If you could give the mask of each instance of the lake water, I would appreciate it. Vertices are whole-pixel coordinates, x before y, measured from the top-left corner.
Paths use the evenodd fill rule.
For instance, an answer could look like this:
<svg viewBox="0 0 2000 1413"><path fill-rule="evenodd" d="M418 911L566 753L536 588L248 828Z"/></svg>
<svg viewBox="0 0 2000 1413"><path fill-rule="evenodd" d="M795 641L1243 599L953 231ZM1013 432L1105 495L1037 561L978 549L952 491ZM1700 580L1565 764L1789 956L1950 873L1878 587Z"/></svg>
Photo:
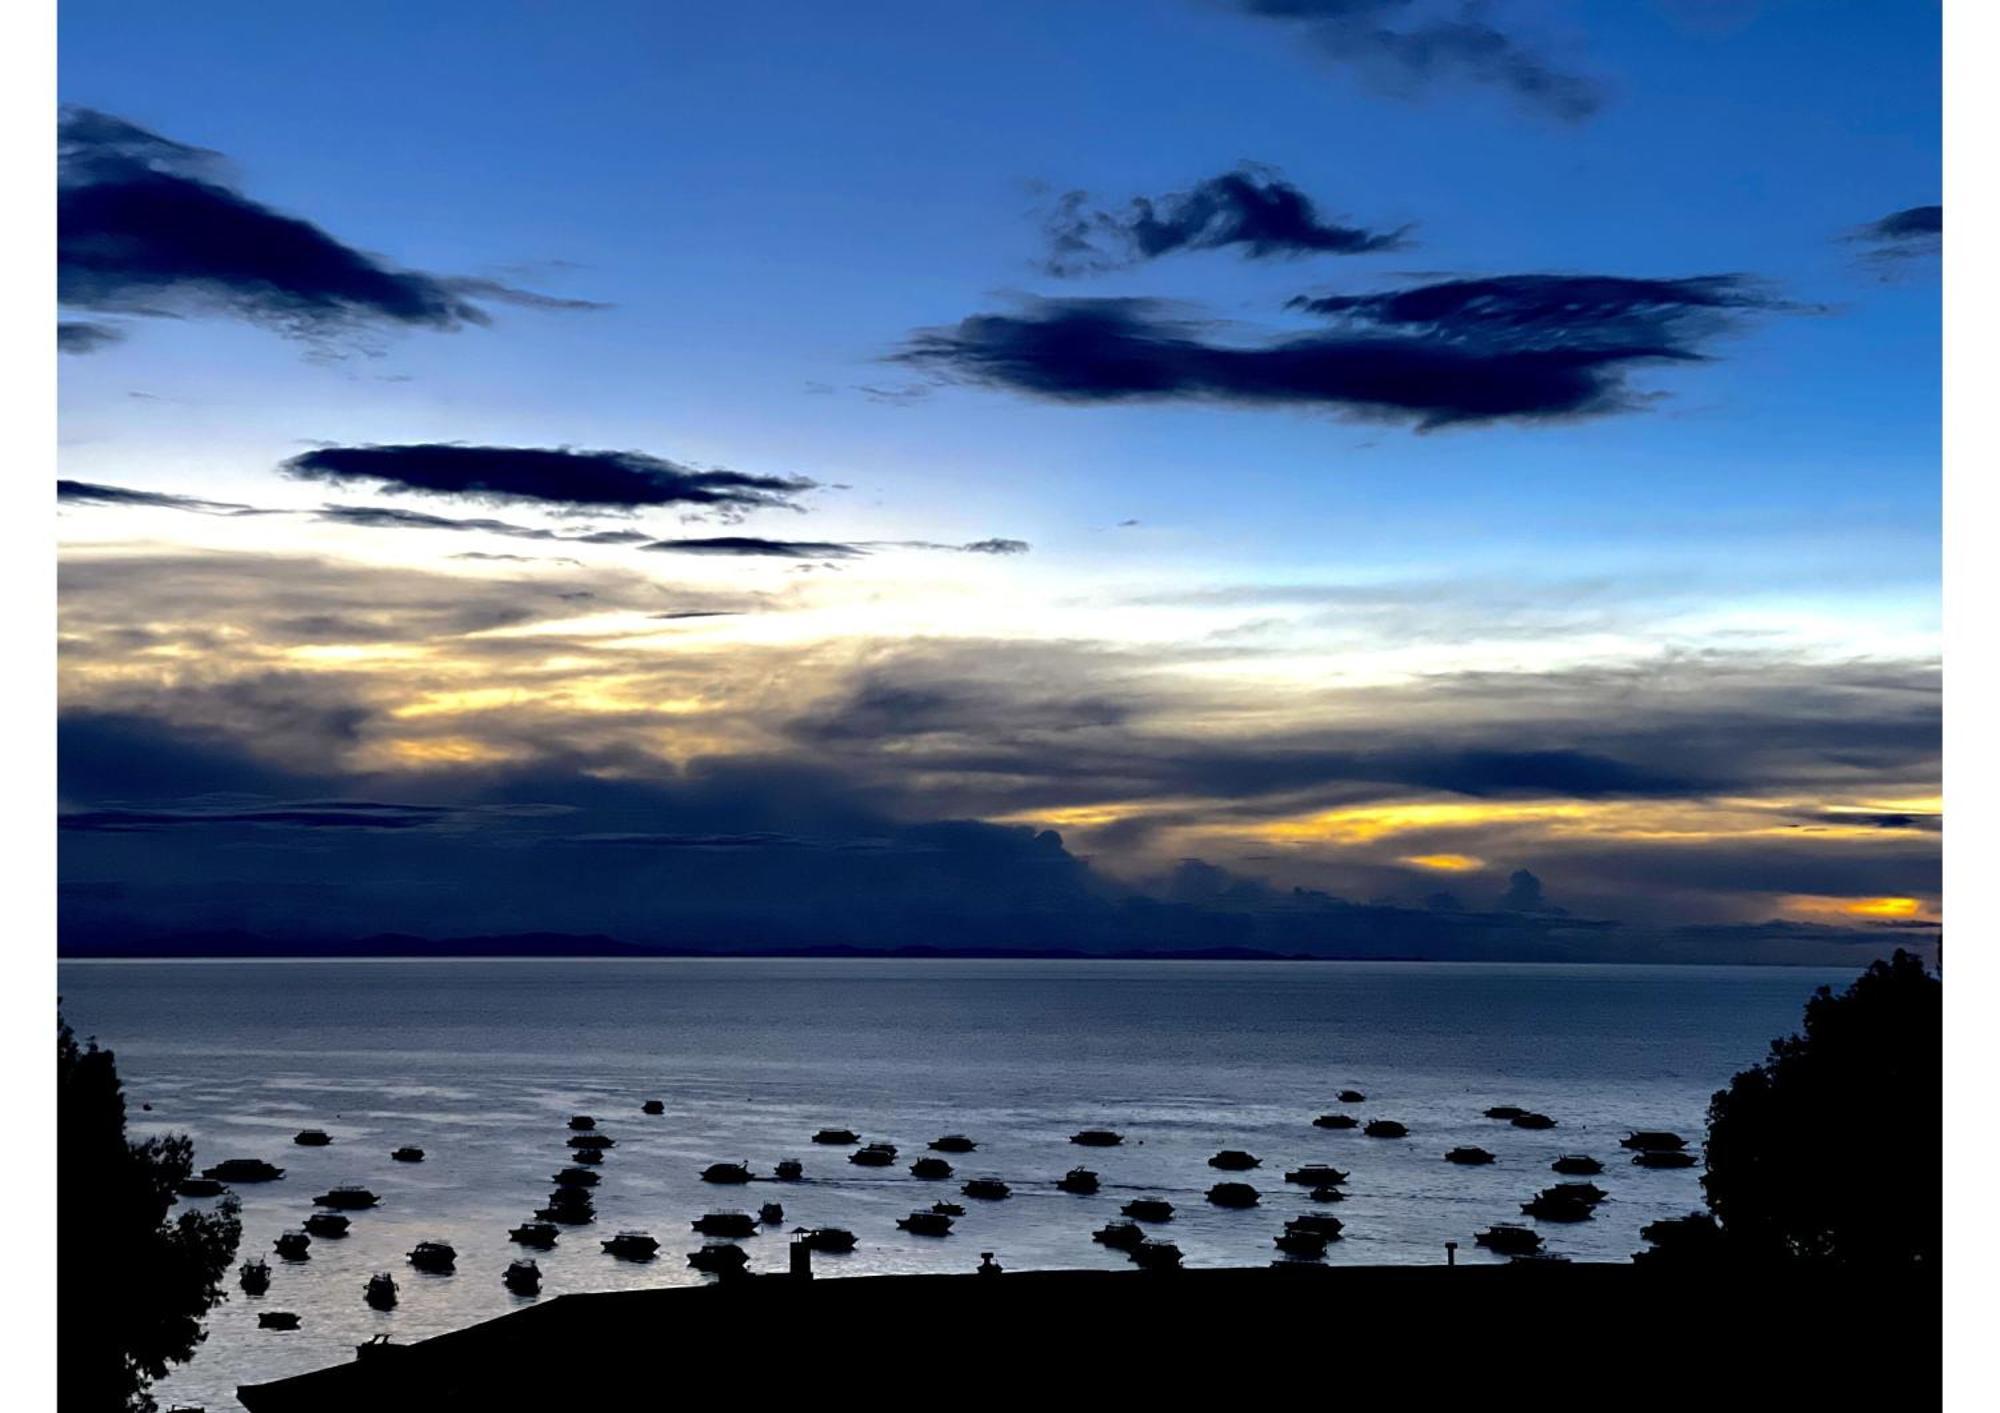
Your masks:
<svg viewBox="0 0 2000 1413"><path fill-rule="evenodd" d="M1463 1260L1490 1260L1470 1240L1549 1182L1556 1154L1585 1151L1605 1161L1610 1199L1588 1223L1542 1227L1550 1249L1584 1260L1625 1260L1643 1223L1700 1206L1697 1172L1635 1169L1616 1142L1630 1128L1670 1128L1698 1141L1707 1097L1797 1023L1811 989L1854 974L1800 969L1337 963L706 960L64 963L59 980L71 1023L116 1051L135 1131L173 1128L196 1138L198 1166L233 1156L264 1157L288 1170L281 1182L245 1186L243 1255L270 1259L274 1284L261 1299L231 1288L197 1357L159 1387L160 1400L235 1409L234 1387L343 1360L372 1333L409 1341L518 1308L498 1277L515 1255L537 1256L545 1294L697 1282L683 1255L702 1241L687 1225L702 1212L782 1201L787 1223L847 1226L861 1241L852 1256L815 1258L820 1275L970 1270L987 1249L1012 1268L1125 1266L1089 1235L1135 1195L1167 1196L1178 1216L1162 1229L1195 1265L1265 1264L1284 1218L1311 1206L1283 1169L1311 1161L1351 1170L1331 1263L1440 1262L1451 1239ZM575 1112L590 1113L617 1143L602 1167L595 1225L565 1229L557 1250L529 1254L506 1237L548 1194ZM280 1262L270 1243L313 1210L312 1195L348 1181L383 1195L342 1240L315 1239L308 1262ZM1224 1212L1205 1203L1210 1155L1225 1146L1258 1154L1259 1209ZM804 1182L719 1188L697 1180L707 1163L743 1159L764 1174L783 1156L805 1161ZM900 1145L896 1167L867 1170L808 1138L829 1124ZM950 1182L921 1182L906 1171L930 1139L956 1130L979 1140ZM968 1206L951 1238L926 1240L897 1231L895 1219L944 1197ZM1402 1142L1312 1127L1314 1115L1343 1108L1408 1124ZM628 1226L661 1238L661 1258L640 1266L605 1256L598 1241ZM449 1240L460 1253L455 1276L417 1274L404 1253L425 1238ZM1501 1102L1548 1112L1560 1127L1529 1133L1480 1115ZM403 1288L399 1308L378 1314L360 1298L368 1275L386 1269ZM1016 1195L996 1204L959 1197L960 1179L1003 1177ZM1100 1196L1070 1197L1052 1184L1079 1163L1102 1174ZM753 1270L784 1268L784 1236L747 1239ZM1082 1149L1066 1136L1098 1124L1126 1133L1122 1148ZM1441 1161L1455 1144L1486 1146L1500 1161L1478 1169ZM258 1331L259 1309L298 1311L299 1332ZM306 1126L333 1135L325 1149L290 1142ZM406 1142L428 1151L421 1166L389 1159ZM1334 1094L1351 1085L1368 1100L1342 1107Z"/></svg>

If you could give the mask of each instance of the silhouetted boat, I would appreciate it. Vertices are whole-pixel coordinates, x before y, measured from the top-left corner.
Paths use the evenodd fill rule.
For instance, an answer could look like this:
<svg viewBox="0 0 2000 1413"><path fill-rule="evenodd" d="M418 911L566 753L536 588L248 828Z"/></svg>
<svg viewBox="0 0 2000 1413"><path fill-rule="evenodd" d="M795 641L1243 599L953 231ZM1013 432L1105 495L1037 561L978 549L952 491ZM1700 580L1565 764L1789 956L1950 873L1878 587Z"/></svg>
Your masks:
<svg viewBox="0 0 2000 1413"><path fill-rule="evenodd" d="M1580 1201L1593 1206L1606 1200L1608 1193L1594 1183L1584 1182L1567 1182L1554 1185L1545 1190L1546 1193Z"/></svg>
<svg viewBox="0 0 2000 1413"><path fill-rule="evenodd" d="M503 1285L511 1292L521 1295L538 1295L542 1278L538 1264L532 1259L511 1261L502 1274Z"/></svg>
<svg viewBox="0 0 2000 1413"><path fill-rule="evenodd" d="M558 1228L549 1221L531 1221L509 1231L510 1240L520 1245L546 1250L555 1247L558 1242Z"/></svg>
<svg viewBox="0 0 2000 1413"><path fill-rule="evenodd" d="M1342 1113L1329 1113L1320 1115L1313 1120L1314 1126L1326 1129L1344 1130L1356 1128L1360 1122L1355 1116Z"/></svg>
<svg viewBox="0 0 2000 1413"><path fill-rule="evenodd" d="M568 1121L568 1127L572 1130L581 1132L594 1130L596 1126L596 1120L590 1115L577 1114L570 1117Z"/></svg>
<svg viewBox="0 0 2000 1413"><path fill-rule="evenodd" d="M1510 1120L1520 1117L1529 1111L1518 1106L1510 1105L1500 1105L1484 1109L1484 1115L1489 1118L1497 1120Z"/></svg>
<svg viewBox="0 0 2000 1413"><path fill-rule="evenodd" d="M1261 1166L1260 1159L1243 1150L1226 1149L1217 1152L1207 1161L1210 1167L1226 1171L1246 1171Z"/></svg>
<svg viewBox="0 0 2000 1413"><path fill-rule="evenodd" d="M309 1215L303 1223L305 1231L312 1235L330 1238L339 1238L347 1235L350 1219L337 1213L323 1212L316 1212Z"/></svg>
<svg viewBox="0 0 2000 1413"><path fill-rule="evenodd" d="M398 1286L389 1273L375 1273L364 1285L364 1300L372 1309L387 1310L395 1307L398 1301Z"/></svg>
<svg viewBox="0 0 2000 1413"><path fill-rule="evenodd" d="M1095 1195L1099 1190L1100 1184L1099 1175L1088 1169L1078 1167L1068 1171L1056 1184L1060 1190L1077 1195Z"/></svg>
<svg viewBox="0 0 2000 1413"><path fill-rule="evenodd" d="M953 1217L961 1217L966 1214L966 1210L962 1204L948 1201L939 1201L933 1203L930 1210L935 1213Z"/></svg>
<svg viewBox="0 0 2000 1413"><path fill-rule="evenodd" d="M283 1178L285 1170L274 1166L264 1160L251 1158L232 1158L202 1170L202 1177L230 1183L247 1183L273 1181Z"/></svg>
<svg viewBox="0 0 2000 1413"><path fill-rule="evenodd" d="M601 1165L605 1159L605 1154L603 1150L595 1148L572 1149L570 1156L573 1162L580 1164L593 1165Z"/></svg>
<svg viewBox="0 0 2000 1413"><path fill-rule="evenodd" d="M1589 1219L1593 1214L1593 1204L1546 1189L1521 1207L1522 1212L1539 1220L1557 1222L1577 1222Z"/></svg>
<svg viewBox="0 0 2000 1413"><path fill-rule="evenodd" d="M567 1146L573 1149L592 1150L601 1150L615 1147L615 1140L604 1134L593 1132L575 1134L567 1140Z"/></svg>
<svg viewBox="0 0 2000 1413"><path fill-rule="evenodd" d="M1006 1182L993 1178L975 1178L965 1183L961 1190L964 1195L980 1200L998 1200L1007 1198L1010 1194L1011 1190Z"/></svg>
<svg viewBox="0 0 2000 1413"><path fill-rule="evenodd" d="M856 1236L849 1230L833 1227L822 1227L804 1230L799 1238L814 1252L840 1254L851 1252L857 1244Z"/></svg>
<svg viewBox="0 0 2000 1413"><path fill-rule="evenodd" d="M303 1231L282 1232L273 1243L274 1250L286 1260L304 1260L309 1258L311 1242L311 1236Z"/></svg>
<svg viewBox="0 0 2000 1413"><path fill-rule="evenodd" d="M743 1184L752 1181L753 1176L747 1163L718 1162L705 1168L700 1175L702 1181L718 1184Z"/></svg>
<svg viewBox="0 0 2000 1413"><path fill-rule="evenodd" d="M1132 1221L1122 1220L1109 1223L1093 1233L1093 1240L1116 1250L1129 1252L1144 1242L1147 1238L1144 1229Z"/></svg>
<svg viewBox="0 0 2000 1413"><path fill-rule="evenodd" d="M943 1237L951 1234L953 1217L942 1213L918 1210L897 1221L897 1226L916 1235L932 1237Z"/></svg>
<svg viewBox="0 0 2000 1413"><path fill-rule="evenodd" d="M1308 1164L1288 1171L1285 1175L1286 1182L1302 1185L1317 1186L1338 1184L1347 1180L1349 1174L1329 1165L1321 1164Z"/></svg>
<svg viewBox="0 0 2000 1413"><path fill-rule="evenodd" d="M1407 1136L1408 1130L1404 1124L1393 1120L1371 1120L1364 1126L1363 1132L1366 1136L1378 1138L1403 1138Z"/></svg>
<svg viewBox="0 0 2000 1413"><path fill-rule="evenodd" d="M801 1179L803 1175L803 1165L800 1160L792 1159L787 1159L777 1162L774 1171L774 1179L784 1181L795 1181Z"/></svg>
<svg viewBox="0 0 2000 1413"><path fill-rule="evenodd" d="M913 1162L910 1170L913 1176L920 1179L930 1180L949 1179L953 1174L952 1165L940 1158L927 1156L919 1158Z"/></svg>
<svg viewBox="0 0 2000 1413"><path fill-rule="evenodd" d="M1148 1238L1127 1253L1142 1270L1163 1272L1181 1269L1182 1254L1177 1245L1171 1242Z"/></svg>
<svg viewBox="0 0 2000 1413"><path fill-rule="evenodd" d="M455 1268L456 1251L449 1243L434 1241L420 1241L408 1254L408 1259L413 1267L421 1271L436 1274L451 1274Z"/></svg>
<svg viewBox="0 0 2000 1413"><path fill-rule="evenodd" d="M261 1295L268 1290L271 1277L269 1265L261 1260L244 1262L239 1270L239 1282L243 1290L249 1295Z"/></svg>
<svg viewBox="0 0 2000 1413"><path fill-rule="evenodd" d="M1070 1136L1070 1142L1081 1146L1098 1147L1118 1146L1123 1143L1123 1136L1115 1131L1104 1129L1084 1129Z"/></svg>
<svg viewBox="0 0 2000 1413"><path fill-rule="evenodd" d="M328 1146L332 1141L331 1137L322 1130L314 1129L308 1129L295 1134L293 1141L298 1146Z"/></svg>
<svg viewBox="0 0 2000 1413"><path fill-rule="evenodd" d="M553 1192L546 1206L536 1209L535 1214L538 1220L571 1225L594 1222L594 1206L587 1192L576 1188L559 1188Z"/></svg>
<svg viewBox="0 0 2000 1413"><path fill-rule="evenodd" d="M1528 1112L1514 1116L1511 1120L1512 1126L1526 1130L1546 1130L1557 1126L1557 1121L1547 1115L1533 1112Z"/></svg>
<svg viewBox="0 0 2000 1413"><path fill-rule="evenodd" d="M1668 1169L1680 1169L1694 1166L1697 1161L1696 1155L1684 1151L1670 1150L1649 1150L1636 1153L1632 1160L1635 1165L1649 1168Z"/></svg>
<svg viewBox="0 0 2000 1413"><path fill-rule="evenodd" d="M1164 1199L1153 1198L1139 1198L1125 1203L1121 1209L1122 1215L1141 1221L1157 1223L1171 1220L1175 1212L1172 1203Z"/></svg>
<svg viewBox="0 0 2000 1413"><path fill-rule="evenodd" d="M602 1249L620 1260L652 1260L660 1247L658 1241L645 1232L627 1230L618 1232L612 1237L601 1242Z"/></svg>
<svg viewBox="0 0 2000 1413"><path fill-rule="evenodd" d="M1224 1182L1212 1186L1207 1193L1207 1200L1214 1205L1229 1208L1246 1208L1257 1205L1260 1199L1259 1191L1249 1184L1238 1182Z"/></svg>
<svg viewBox="0 0 2000 1413"><path fill-rule="evenodd" d="M642 1113L652 1116L664 1115L664 1102L658 1099L648 1099L642 1103Z"/></svg>
<svg viewBox="0 0 2000 1413"><path fill-rule="evenodd" d="M601 1181L601 1174L585 1167L570 1166L563 1169L552 1175L552 1180L557 1186L586 1188L597 1186Z"/></svg>
<svg viewBox="0 0 2000 1413"><path fill-rule="evenodd" d="M300 1325L300 1316L294 1312L282 1311L267 1311L259 1313L258 1322L260 1328L282 1331L296 1331Z"/></svg>
<svg viewBox="0 0 2000 1413"><path fill-rule="evenodd" d="M893 1165L897 1156L897 1149L891 1144L878 1142L869 1144L850 1154L849 1161L854 1165L878 1167Z"/></svg>
<svg viewBox="0 0 2000 1413"><path fill-rule="evenodd" d="M1660 1219L1642 1226L1638 1235L1655 1249L1635 1254L1633 1261L1650 1265L1666 1264L1690 1256L1701 1258L1712 1255L1721 1240L1721 1231L1709 1213L1697 1212L1681 1217Z"/></svg>
<svg viewBox="0 0 2000 1413"><path fill-rule="evenodd" d="M1559 1174L1583 1176L1597 1175L1603 1173L1603 1166L1600 1161L1585 1155L1561 1155L1551 1163L1551 1169Z"/></svg>
<svg viewBox="0 0 2000 1413"><path fill-rule="evenodd" d="M710 1243L687 1255L687 1264L696 1270L721 1277L734 1276L748 1265L749 1255L739 1247L726 1243Z"/></svg>
<svg viewBox="0 0 2000 1413"><path fill-rule="evenodd" d="M313 1199L318 1205L338 1210L364 1210L376 1206L380 1200L377 1194L362 1186L350 1184L338 1185Z"/></svg>
<svg viewBox="0 0 2000 1413"><path fill-rule="evenodd" d="M1288 1230L1311 1232L1325 1241L1338 1240L1344 1229L1344 1223L1338 1218L1322 1213L1305 1213L1292 1218L1285 1223Z"/></svg>
<svg viewBox="0 0 2000 1413"><path fill-rule="evenodd" d="M425 1160L425 1150L420 1147L406 1145L393 1150L391 1156L393 1160L406 1163L419 1163Z"/></svg>
<svg viewBox="0 0 2000 1413"><path fill-rule="evenodd" d="M1310 1200L1316 1203L1324 1204L1338 1202L1344 1200L1344 1193L1337 1187L1329 1184L1315 1187L1310 1194Z"/></svg>
<svg viewBox="0 0 2000 1413"><path fill-rule="evenodd" d="M1337 1096L1340 1102L1347 1103L1356 1103L1365 1102L1366 1094L1350 1088L1341 1090Z"/></svg>
<svg viewBox="0 0 2000 1413"><path fill-rule="evenodd" d="M209 1198L220 1196L226 1189L223 1183L214 1179L203 1177L191 1177L181 1181L175 1188L176 1195L187 1198Z"/></svg>
<svg viewBox="0 0 2000 1413"><path fill-rule="evenodd" d="M850 1145L859 1142L859 1135L850 1130L839 1128L824 1128L817 1131L812 1137L812 1142L825 1145Z"/></svg>
<svg viewBox="0 0 2000 1413"><path fill-rule="evenodd" d="M1686 1140L1677 1134L1667 1131L1636 1131L1619 1141L1624 1148L1645 1151L1680 1150L1686 1148Z"/></svg>
<svg viewBox="0 0 2000 1413"><path fill-rule="evenodd" d="M931 1142L928 1146L935 1151L959 1154L969 1153L976 1150L977 1145L974 1140L962 1134L947 1134Z"/></svg>
<svg viewBox="0 0 2000 1413"><path fill-rule="evenodd" d="M1449 1150L1445 1156L1446 1161L1462 1165L1484 1165L1494 1163L1495 1157L1491 1152L1475 1146L1460 1146Z"/></svg>
<svg viewBox="0 0 2000 1413"><path fill-rule="evenodd" d="M1475 1235L1474 1243L1502 1255L1520 1255L1538 1251L1542 1245L1542 1237L1530 1228L1515 1224L1501 1223Z"/></svg>
<svg viewBox="0 0 2000 1413"><path fill-rule="evenodd" d="M1288 1227L1274 1238L1274 1244L1288 1256L1312 1259L1323 1258L1328 1240L1316 1232Z"/></svg>
<svg viewBox="0 0 2000 1413"><path fill-rule="evenodd" d="M759 1224L750 1214L738 1211L709 1212L691 1222L692 1229L705 1235L734 1239L751 1236L757 1233Z"/></svg>
<svg viewBox="0 0 2000 1413"><path fill-rule="evenodd" d="M766 1202L759 1208L759 1221L766 1225L775 1225L781 1223L784 1219L784 1209L782 1205L776 1202Z"/></svg>

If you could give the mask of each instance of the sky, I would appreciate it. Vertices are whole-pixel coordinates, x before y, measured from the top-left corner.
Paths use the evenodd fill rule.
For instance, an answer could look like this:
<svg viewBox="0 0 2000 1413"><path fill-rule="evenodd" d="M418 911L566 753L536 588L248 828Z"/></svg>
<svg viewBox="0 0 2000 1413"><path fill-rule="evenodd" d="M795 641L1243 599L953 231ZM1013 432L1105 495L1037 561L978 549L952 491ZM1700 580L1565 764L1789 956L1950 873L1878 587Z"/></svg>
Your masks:
<svg viewBox="0 0 2000 1413"><path fill-rule="evenodd" d="M151 9L69 0L60 17L62 903L66 940L228 929L301 937L564 931L685 945L1223 946L1378 955L1826 960L1937 934L1939 899L1939 14L1931 4L1729 0L1108 0L1093 4L347 5L332 13L224 2Z"/></svg>

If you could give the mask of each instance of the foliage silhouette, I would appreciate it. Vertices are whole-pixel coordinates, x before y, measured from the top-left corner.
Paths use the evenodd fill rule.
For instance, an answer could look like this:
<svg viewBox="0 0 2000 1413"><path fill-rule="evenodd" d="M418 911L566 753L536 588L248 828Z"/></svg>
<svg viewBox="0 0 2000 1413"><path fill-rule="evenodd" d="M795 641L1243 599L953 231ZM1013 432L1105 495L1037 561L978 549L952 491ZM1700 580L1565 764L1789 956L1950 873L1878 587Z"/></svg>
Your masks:
<svg viewBox="0 0 2000 1413"><path fill-rule="evenodd" d="M213 1211L185 1210L169 1222L176 1187L192 1171L193 1143L184 1134L129 1141L125 1131L125 1102L112 1051L78 1043L67 1022L58 1017L58 1176L57 1245L63 1256L58 1279L58 1383L60 1407L79 1411L156 1409L148 1387L174 1364L186 1361L205 1337L202 1318L224 1295L222 1283L242 1235L236 1200L227 1196Z"/></svg>

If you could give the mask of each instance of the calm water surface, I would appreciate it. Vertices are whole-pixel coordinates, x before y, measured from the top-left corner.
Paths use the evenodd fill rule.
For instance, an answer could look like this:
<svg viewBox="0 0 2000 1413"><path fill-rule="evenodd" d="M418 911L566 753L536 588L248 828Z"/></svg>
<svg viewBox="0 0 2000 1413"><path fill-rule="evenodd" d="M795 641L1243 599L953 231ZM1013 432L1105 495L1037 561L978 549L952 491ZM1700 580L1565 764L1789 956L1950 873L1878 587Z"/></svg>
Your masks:
<svg viewBox="0 0 2000 1413"><path fill-rule="evenodd" d="M264 1298L232 1288L198 1357L159 1387L160 1400L235 1410L234 1387L339 1361L375 1332L410 1341L519 1307L498 1278L513 1256L535 1254L547 1296L573 1291L698 1282L682 1255L701 1242L687 1224L703 1212L781 1200L792 1224L841 1224L861 1238L852 1256L818 1258L821 1275L969 1270L986 1249L1010 1267L1124 1266L1089 1235L1134 1195L1166 1195L1179 1213L1165 1229L1193 1265L1265 1263L1285 1218L1310 1206L1282 1170L1312 1160L1351 1170L1333 1263L1437 1262L1448 1239L1475 1261L1469 1238L1547 1184L1558 1152L1586 1151L1606 1161L1610 1199L1588 1223L1543 1228L1550 1249L1581 1259L1625 1260L1644 1222L1699 1206L1697 1173L1634 1169L1616 1140L1634 1126L1698 1134L1708 1095L1796 1024L1811 989L1854 974L1790 969L1339 963L616 960L612 961L75 963L60 968L65 1009L76 1028L116 1050L135 1128L189 1132L202 1165L233 1156L262 1156L288 1169L282 1182L244 1187L244 1255L270 1258L275 1280ZM549 1192L573 1112L590 1112L618 1143L603 1166L594 1226L566 1229L556 1251L523 1253L505 1237ZM315 1239L308 1262L277 1261L270 1242L313 1210L312 1195L342 1181L363 1183L384 1197L342 1240ZM1229 1213L1206 1205L1210 1154L1227 1145L1258 1154L1261 1208ZM1406 1122L1411 1138L1390 1142L1310 1126L1348 1085L1369 1096L1354 1112ZM696 1179L708 1162L745 1159L761 1173L787 1155L806 1162L805 1182L718 1189ZM808 1137L829 1124L900 1145L897 1167L863 1170ZM918 1182L906 1170L928 1140L953 1130L980 1141L949 1183ZM926 1241L897 1231L896 1218L946 1196L969 1207L953 1237ZM662 1258L636 1266L603 1255L599 1239L631 1226L661 1238ZM453 1277L411 1271L404 1252L422 1238L448 1239L460 1253ZM1534 1134L1480 1117L1499 1102L1547 1111L1561 1126ZM362 1304L362 1284L378 1269L395 1273L403 1300L386 1315ZM1000 1204L958 1198L960 1179L1001 1176L1016 1194ZM1100 1196L1069 1197L1052 1183L1077 1163L1102 1174ZM1066 1136L1092 1124L1122 1129L1125 1147L1085 1151ZM1500 1155L1491 1168L1455 1168L1440 1155L1465 1142ZM783 1236L748 1239L753 1269L783 1268ZM260 1308L300 1312L300 1332L259 1332ZM330 1148L295 1147L290 1135L310 1125L333 1135ZM389 1150L409 1142L428 1151L423 1165L392 1163Z"/></svg>

